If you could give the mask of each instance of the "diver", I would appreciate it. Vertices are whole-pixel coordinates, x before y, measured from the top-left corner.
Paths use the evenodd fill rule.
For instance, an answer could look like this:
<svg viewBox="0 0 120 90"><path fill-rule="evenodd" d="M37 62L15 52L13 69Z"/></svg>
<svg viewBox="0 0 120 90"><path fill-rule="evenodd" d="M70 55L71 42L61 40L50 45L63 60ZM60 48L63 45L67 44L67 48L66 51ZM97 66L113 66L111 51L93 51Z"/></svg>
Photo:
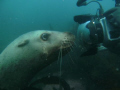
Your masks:
<svg viewBox="0 0 120 90"><path fill-rule="evenodd" d="M94 0L91 1L87 3L86 0L78 0L77 5L78 6L85 6L92 2L97 2L99 4L100 8L97 10L96 15L92 15L88 14L84 15L80 15L74 16L74 21L80 24L79 25L77 32L77 35L80 42L78 43L83 46L86 50L81 56L85 56L92 55L96 54L99 50L100 48L101 47L105 49L107 49L112 52L116 54L120 55L120 0L115 0L115 7L109 10L104 13L104 11L101 5L98 1Z"/></svg>

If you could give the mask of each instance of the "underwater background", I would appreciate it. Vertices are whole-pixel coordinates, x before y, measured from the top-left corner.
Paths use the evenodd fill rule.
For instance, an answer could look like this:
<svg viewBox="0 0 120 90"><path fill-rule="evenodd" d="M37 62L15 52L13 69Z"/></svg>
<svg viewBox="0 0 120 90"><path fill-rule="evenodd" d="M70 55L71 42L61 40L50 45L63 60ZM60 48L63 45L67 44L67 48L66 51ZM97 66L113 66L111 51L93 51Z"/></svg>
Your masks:
<svg viewBox="0 0 120 90"><path fill-rule="evenodd" d="M84 14L95 14L97 9L99 6L98 4L94 3L92 3L86 6L78 7L76 5L77 0L0 0L0 52L12 41L16 38L22 34L30 31L43 29L46 30L46 29L50 30L52 26L53 31L54 30L63 31L70 31L71 27L73 30L74 25L76 24L73 19L73 18L75 15ZM113 7L115 2L112 0L102 0L104 1L100 1L105 11ZM91 0L87 0L89 1Z"/></svg>
<svg viewBox="0 0 120 90"><path fill-rule="evenodd" d="M46 30L67 31L73 32L75 35L76 29L77 31L77 26L76 22L74 22L73 18L75 15L86 14L95 14L98 7L99 7L97 3L92 3L86 6L78 7L76 5L77 0L0 0L0 52L11 42L16 38L21 35L27 32L37 30L42 30L40 29ZM92 56L82 57L78 56L81 55L78 53L81 53L79 49L75 49L74 52L69 53L74 61L74 63L69 59L71 59L68 54L63 58L62 69L62 77L67 81L71 88L71 90L120 90L120 73L119 69L120 67L120 57L108 51L104 51L100 52L96 55ZM35 78L41 77L49 75L54 75L59 76L59 63L54 62L53 64L39 72L39 73ZM105 11L115 6L115 1L113 0L102 0L100 1L99 1L102 5ZM91 0L86 0L89 1ZM49 89L44 89L47 90Z"/></svg>

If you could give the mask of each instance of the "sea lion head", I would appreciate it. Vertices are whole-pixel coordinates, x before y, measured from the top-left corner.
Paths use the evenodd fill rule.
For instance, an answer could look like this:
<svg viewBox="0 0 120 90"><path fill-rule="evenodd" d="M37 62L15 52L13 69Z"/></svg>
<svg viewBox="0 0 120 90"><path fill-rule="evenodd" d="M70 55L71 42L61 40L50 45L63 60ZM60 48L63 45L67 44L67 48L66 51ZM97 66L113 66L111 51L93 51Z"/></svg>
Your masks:
<svg viewBox="0 0 120 90"><path fill-rule="evenodd" d="M24 88L28 83L34 76L36 73L50 64L58 58L59 52L61 49L63 52L62 56L63 55L64 55L69 51L64 49L69 48L73 45L75 38L72 34L67 32L63 32L44 30L36 30L38 31L33 31L25 34L21 36L16 39L10 44L9 44L1 54L0 57L0 64L1 62L0 69L0 87L4 89L15 90L19 89L20 88ZM6 81L7 79L7 83Z"/></svg>

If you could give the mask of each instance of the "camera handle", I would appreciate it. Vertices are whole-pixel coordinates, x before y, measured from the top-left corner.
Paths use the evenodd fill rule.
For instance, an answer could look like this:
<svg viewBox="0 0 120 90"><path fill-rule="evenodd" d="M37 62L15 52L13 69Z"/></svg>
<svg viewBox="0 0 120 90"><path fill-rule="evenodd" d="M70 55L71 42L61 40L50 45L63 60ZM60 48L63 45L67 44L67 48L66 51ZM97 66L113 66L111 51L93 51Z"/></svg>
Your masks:
<svg viewBox="0 0 120 90"><path fill-rule="evenodd" d="M101 19L100 18L100 22L103 28L103 38L104 36L103 45L106 47L111 47L109 46L114 45L120 42L120 36L117 38L112 38L111 36L111 32L115 30L114 29L107 21L105 17Z"/></svg>

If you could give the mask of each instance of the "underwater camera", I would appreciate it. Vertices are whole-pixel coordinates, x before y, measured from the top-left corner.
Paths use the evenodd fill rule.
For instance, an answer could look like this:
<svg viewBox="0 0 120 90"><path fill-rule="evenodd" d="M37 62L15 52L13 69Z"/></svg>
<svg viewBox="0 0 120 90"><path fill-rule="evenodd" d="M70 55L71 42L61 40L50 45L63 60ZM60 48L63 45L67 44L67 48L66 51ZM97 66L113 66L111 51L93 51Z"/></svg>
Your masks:
<svg viewBox="0 0 120 90"><path fill-rule="evenodd" d="M97 13L96 11L96 15L84 14L86 15L80 15L74 16L74 21L79 23L78 29L77 32L77 36L79 40L79 44L85 48L86 48L86 51L80 56L85 56L92 55L96 54L98 50L106 49L110 49L118 43L120 42L120 30L117 28L111 25L103 15L104 12L102 7L100 3L99 2L94 0L87 3L86 0L78 0L77 4L78 6L87 5L92 2L96 2L98 3L100 7L97 11L100 11ZM80 1L82 1L81 3L80 5ZM98 48L101 47L103 48Z"/></svg>

